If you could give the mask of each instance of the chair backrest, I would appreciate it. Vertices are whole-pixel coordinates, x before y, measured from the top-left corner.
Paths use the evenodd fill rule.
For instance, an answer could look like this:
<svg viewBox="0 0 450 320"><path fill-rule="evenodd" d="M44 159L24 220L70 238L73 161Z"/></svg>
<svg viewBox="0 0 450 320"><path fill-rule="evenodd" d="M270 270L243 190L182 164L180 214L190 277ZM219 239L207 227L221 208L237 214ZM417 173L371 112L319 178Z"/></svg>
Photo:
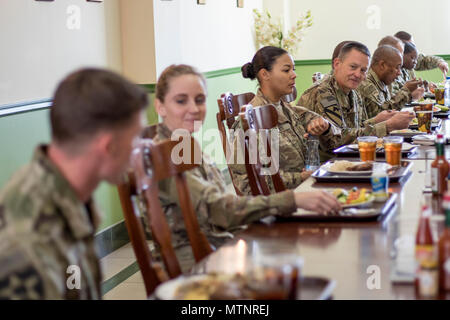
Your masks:
<svg viewBox="0 0 450 320"><path fill-rule="evenodd" d="M234 95L230 93L225 93L217 100L219 111L216 115L217 124L221 137L223 149L225 156L232 154L230 148L230 141L227 136L226 131L224 124L224 121L226 121L228 129L231 129L235 121L235 118L240 114L240 108L244 105L249 103L253 99L255 95L250 92L241 94L237 95ZM234 180L233 174L230 168L228 166L229 173L234 187L237 195L243 195L237 187Z"/></svg>
<svg viewBox="0 0 450 320"><path fill-rule="evenodd" d="M297 91L296 87L293 87L293 89L292 93L286 95L282 98L285 102L289 103L295 101L297 98Z"/></svg>
<svg viewBox="0 0 450 320"><path fill-rule="evenodd" d="M259 139L259 143L263 143L266 150L266 156L270 159L267 164L269 167L274 164L274 156L271 149L269 130L278 126L278 115L274 105L268 105L257 107L247 105L244 112L240 114L242 121L244 130L249 132L245 136L244 140L245 158L245 163L250 186L253 195L267 195L271 193L264 176L262 173L263 165L262 167L259 151L256 145L254 145L261 130L266 130L266 135L258 138L264 138L265 142ZM276 161L277 166L275 172L270 175L276 192L286 191L286 188L280 176L278 168L279 164ZM251 134L255 135L252 143ZM255 155L252 160L250 155Z"/></svg>
<svg viewBox="0 0 450 320"><path fill-rule="evenodd" d="M125 178L123 182L118 185L118 191L124 216L125 222L132 245L143 279L146 290L147 296L151 295L157 286L165 280L160 275L151 258L151 253L148 246L143 226L140 218L137 214L133 207L132 197L136 195L136 189L134 173L130 171Z"/></svg>
<svg viewBox="0 0 450 320"><path fill-rule="evenodd" d="M159 181L171 177L175 179L180 204L187 233L192 249L194 257L197 262L201 260L213 251L205 235L200 229L196 214L193 209L185 177L183 172L197 167L201 157L200 148L193 138L189 137L191 157L186 163L175 164L171 157L173 149L180 142L168 140L154 144L151 140L142 139L138 147L134 149L132 159L133 174L129 178L127 182L119 186L119 193L130 237L144 280L148 293L153 291L158 282L154 280L155 269L151 264L150 254L142 226L133 209L131 197L140 193L153 239L159 246L163 261L171 279L181 274L181 269L173 248L170 228L159 200ZM183 141L189 140L185 136Z"/></svg>
<svg viewBox="0 0 450 320"><path fill-rule="evenodd" d="M158 124L154 124L156 125L152 125L145 127L141 135L142 138L148 139L152 139L156 136Z"/></svg>
<svg viewBox="0 0 450 320"><path fill-rule="evenodd" d="M193 137L184 137L179 141L166 140L155 144L150 144L144 151L144 165L150 160L152 176L155 182L158 182L170 177L174 177L178 194L180 206L189 240L191 244L194 257L197 262L201 260L213 251L205 235L201 230L192 204L190 195L184 172L198 167L202 160L202 155L200 147ZM158 184L153 182L149 189L154 194L155 200L159 195ZM179 154L173 150L181 145L184 147ZM176 159L178 163L174 163L173 154L179 155L180 159ZM183 154L185 150L189 154Z"/></svg>

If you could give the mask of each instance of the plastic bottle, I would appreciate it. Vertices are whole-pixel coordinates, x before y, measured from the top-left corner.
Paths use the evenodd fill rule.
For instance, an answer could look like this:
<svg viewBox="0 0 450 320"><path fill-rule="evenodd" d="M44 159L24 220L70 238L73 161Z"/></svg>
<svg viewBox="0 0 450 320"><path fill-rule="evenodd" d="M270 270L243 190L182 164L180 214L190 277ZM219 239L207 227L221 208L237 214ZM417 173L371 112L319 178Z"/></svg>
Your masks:
<svg viewBox="0 0 450 320"><path fill-rule="evenodd" d="M438 294L439 286L438 253L433 237L430 226L429 218L431 214L430 208L426 205L423 205L416 236L416 243L415 254L417 266L415 284L417 294L421 297L434 297Z"/></svg>
<svg viewBox="0 0 450 320"><path fill-rule="evenodd" d="M441 291L450 291L450 192L447 192L444 197L443 202L443 206L445 214L445 228L442 234L439 239L438 243L439 253L439 280L440 284L439 286Z"/></svg>
<svg viewBox="0 0 450 320"><path fill-rule="evenodd" d="M375 201L380 202L386 201L389 196L388 191L389 177L387 173L385 163L376 163L376 161L373 165L373 169L371 178L372 190L373 194L375 197Z"/></svg>
<svg viewBox="0 0 450 320"><path fill-rule="evenodd" d="M445 140L443 134L438 134L436 140L435 144L436 148L436 156L435 160L431 164L431 181L432 193L435 195L443 195L447 190L447 177L449 173L449 164L445 157Z"/></svg>
<svg viewBox="0 0 450 320"><path fill-rule="evenodd" d="M445 106L450 106L450 76L447 76L446 79L444 89L444 102Z"/></svg>

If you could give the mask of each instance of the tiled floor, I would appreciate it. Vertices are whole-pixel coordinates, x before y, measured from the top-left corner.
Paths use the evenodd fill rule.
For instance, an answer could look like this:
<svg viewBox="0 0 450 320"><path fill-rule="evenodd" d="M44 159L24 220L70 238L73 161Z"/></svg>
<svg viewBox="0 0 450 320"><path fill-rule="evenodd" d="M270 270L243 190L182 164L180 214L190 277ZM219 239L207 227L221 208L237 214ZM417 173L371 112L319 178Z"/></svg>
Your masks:
<svg viewBox="0 0 450 320"><path fill-rule="evenodd" d="M106 293L103 297L104 300L144 300L146 297L145 288L140 271L138 271ZM130 243L129 243L101 259L101 265L103 272L103 277L104 281L107 281L132 264L136 261L134 253Z"/></svg>

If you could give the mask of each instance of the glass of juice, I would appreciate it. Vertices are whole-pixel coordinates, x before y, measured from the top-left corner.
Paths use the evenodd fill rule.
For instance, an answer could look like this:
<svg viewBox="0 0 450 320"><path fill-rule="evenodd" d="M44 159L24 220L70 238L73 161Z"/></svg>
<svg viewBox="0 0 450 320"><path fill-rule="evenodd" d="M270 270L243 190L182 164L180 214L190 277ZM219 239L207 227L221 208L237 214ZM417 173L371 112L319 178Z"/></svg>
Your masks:
<svg viewBox="0 0 450 320"><path fill-rule="evenodd" d="M399 166L401 162L401 156L402 144L404 139L400 136L389 136L383 138L385 153L386 162L391 165L394 166Z"/></svg>
<svg viewBox="0 0 450 320"><path fill-rule="evenodd" d="M444 95L445 89L443 88L435 88L434 91L436 103L440 105L444 105Z"/></svg>
<svg viewBox="0 0 450 320"><path fill-rule="evenodd" d="M376 146L378 138L375 136L364 136L362 137L358 137L357 139L358 143L358 147L361 161L375 161L376 153Z"/></svg>
<svg viewBox="0 0 450 320"><path fill-rule="evenodd" d="M433 114L433 104L426 104L414 107L414 111L415 111L418 122L418 127L419 131L424 132L431 133L431 129Z"/></svg>

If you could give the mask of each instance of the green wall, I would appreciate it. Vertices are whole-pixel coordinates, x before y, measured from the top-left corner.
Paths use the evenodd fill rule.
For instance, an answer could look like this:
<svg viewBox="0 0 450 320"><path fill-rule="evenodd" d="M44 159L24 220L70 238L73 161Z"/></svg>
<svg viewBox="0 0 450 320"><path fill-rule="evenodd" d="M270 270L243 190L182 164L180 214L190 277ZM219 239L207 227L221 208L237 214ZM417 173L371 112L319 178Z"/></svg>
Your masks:
<svg viewBox="0 0 450 320"><path fill-rule="evenodd" d="M29 161L36 144L49 141L48 108L35 111L27 112L8 116L0 117L0 186L4 185L14 171ZM228 91L237 94L247 92L256 92L258 83L241 77L240 68L231 68L206 73L208 91L206 120L202 131L217 128L216 119L216 113L218 112L217 101L221 94ZM123 220L122 213L116 187L102 183L95 193L95 198L103 213L103 221L100 227L100 231ZM296 69L297 75L296 84L299 95L312 84L311 75L316 72L328 73L330 69L330 60L313 60L311 61L296 61ZM154 85L146 85L151 103L148 112L148 121L150 125L156 123L158 118L154 109ZM418 76L435 82L442 80L442 74L438 69L428 71L418 72ZM223 161L222 145L214 145L220 157ZM218 167L225 168L224 164L219 162ZM446 60L450 62L450 56L445 56Z"/></svg>

